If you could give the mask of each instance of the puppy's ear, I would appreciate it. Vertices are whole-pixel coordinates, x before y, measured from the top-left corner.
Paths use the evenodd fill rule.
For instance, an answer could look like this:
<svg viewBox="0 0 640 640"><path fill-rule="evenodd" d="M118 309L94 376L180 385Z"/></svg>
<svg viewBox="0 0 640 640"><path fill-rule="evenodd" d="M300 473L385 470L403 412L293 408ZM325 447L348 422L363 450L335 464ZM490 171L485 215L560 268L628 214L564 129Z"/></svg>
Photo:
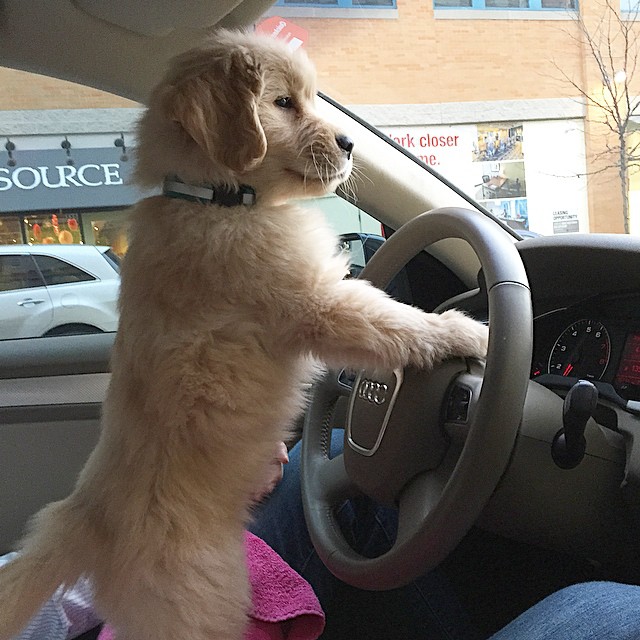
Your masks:
<svg viewBox="0 0 640 640"><path fill-rule="evenodd" d="M242 173L255 167L261 162L266 152L267 141L258 116L257 106L264 87L262 72L247 51L231 51L219 56L213 56L203 64L201 60L195 73L172 84L165 95L165 107L168 117L179 123L184 130L211 159L236 172Z"/></svg>

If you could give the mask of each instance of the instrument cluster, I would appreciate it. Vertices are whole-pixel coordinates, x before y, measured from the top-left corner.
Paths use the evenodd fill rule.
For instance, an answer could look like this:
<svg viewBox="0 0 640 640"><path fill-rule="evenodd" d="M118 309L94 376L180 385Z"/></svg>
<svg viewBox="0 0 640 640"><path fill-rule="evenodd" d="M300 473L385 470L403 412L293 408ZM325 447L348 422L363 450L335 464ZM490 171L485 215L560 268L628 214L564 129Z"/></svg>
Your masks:
<svg viewBox="0 0 640 640"><path fill-rule="evenodd" d="M546 381L584 379L595 382L609 383L624 400L640 400L640 295L596 298L571 307L560 309L537 318L534 323L534 348L531 377L535 379L543 376Z"/></svg>

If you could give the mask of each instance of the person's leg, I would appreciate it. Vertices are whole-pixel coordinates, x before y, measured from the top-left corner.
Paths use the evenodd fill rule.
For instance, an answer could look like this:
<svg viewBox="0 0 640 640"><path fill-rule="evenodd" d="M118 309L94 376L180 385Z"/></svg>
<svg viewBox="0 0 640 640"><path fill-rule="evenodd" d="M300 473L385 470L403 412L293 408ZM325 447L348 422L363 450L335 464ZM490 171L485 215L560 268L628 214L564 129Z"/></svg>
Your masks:
<svg viewBox="0 0 640 640"><path fill-rule="evenodd" d="M253 521L248 528L253 533L265 541L294 569L312 585L321 602L331 600L336 584L336 580L319 558L309 536L305 521L302 503L300 471L301 457L301 444L297 443L289 453L289 463L285 465L282 480L265 502L255 508ZM365 556L373 557L382 553L389 548L395 535L396 515L392 509L374 508L369 500L360 499L343 504L338 511L338 520L345 536L352 546ZM332 457L342 452L344 434L343 430L334 429L332 433L331 450Z"/></svg>
<svg viewBox="0 0 640 640"><path fill-rule="evenodd" d="M285 466L283 479L267 501L256 509L255 518L250 530L265 541L291 566L310 583L324 608L329 609L336 592L345 590L345 586L329 572L316 553L307 530L302 506L300 476L300 443L289 452L290 463ZM367 607L368 612L360 612L364 617L379 609L381 619L396 620L399 627L392 629L395 640L405 637L417 638L469 640L477 637L446 579L435 570L405 587L382 593L374 593L348 589L349 595L357 599L359 606L352 608L354 615L358 615L360 605ZM347 540L362 555L374 557L386 552L394 542L397 523L397 511L374 504L365 497L344 504L338 511L338 520ZM331 451L334 456L342 451L344 434L343 430L333 430L332 435Z"/></svg>
<svg viewBox="0 0 640 640"><path fill-rule="evenodd" d="M523 613L503 629L492 636L490 640L638 640L640 636L640 587L636 586L609 582L590 582L573 585L563 589L549 596Z"/></svg>
<svg viewBox="0 0 640 640"><path fill-rule="evenodd" d="M273 549L296 571L311 584L322 605L331 599L334 593L335 579L318 557L308 534L302 506L300 474L300 442L289 453L289 462L285 466L282 480L266 501L255 507L253 520L248 529L262 539ZM334 430L331 449L333 456L342 450L342 439Z"/></svg>

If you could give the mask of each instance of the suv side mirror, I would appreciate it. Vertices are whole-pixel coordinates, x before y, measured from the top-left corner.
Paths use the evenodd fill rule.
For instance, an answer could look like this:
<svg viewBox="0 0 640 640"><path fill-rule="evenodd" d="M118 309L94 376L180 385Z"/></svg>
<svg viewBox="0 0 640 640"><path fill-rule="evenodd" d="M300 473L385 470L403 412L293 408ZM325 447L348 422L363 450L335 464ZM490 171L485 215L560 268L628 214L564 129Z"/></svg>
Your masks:
<svg viewBox="0 0 640 640"><path fill-rule="evenodd" d="M365 233L349 233L340 235L340 249L349 252L350 258L349 277L357 278L367 263L385 241L384 237L378 235ZM397 274L389 284L386 291L390 296L402 302L412 304L412 297L406 267Z"/></svg>
<svg viewBox="0 0 640 640"><path fill-rule="evenodd" d="M340 235L340 246L341 250L349 253L350 259L349 277L355 278L359 276L365 265L377 250L386 240L382 237L377 235L364 233L349 233Z"/></svg>

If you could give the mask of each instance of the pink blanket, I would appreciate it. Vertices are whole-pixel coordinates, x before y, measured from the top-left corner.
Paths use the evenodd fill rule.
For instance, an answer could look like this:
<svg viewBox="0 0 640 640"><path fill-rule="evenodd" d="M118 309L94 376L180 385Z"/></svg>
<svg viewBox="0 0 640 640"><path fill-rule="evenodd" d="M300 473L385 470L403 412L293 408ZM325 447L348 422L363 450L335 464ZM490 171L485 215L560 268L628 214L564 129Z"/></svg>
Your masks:
<svg viewBox="0 0 640 640"><path fill-rule="evenodd" d="M292 569L265 542L248 532L245 541L249 574L252 590L253 609L250 615L250 623L243 640L314 640L319 637L324 627L324 615L316 596L308 583ZM97 640L115 640L114 632L109 626L105 626Z"/></svg>

